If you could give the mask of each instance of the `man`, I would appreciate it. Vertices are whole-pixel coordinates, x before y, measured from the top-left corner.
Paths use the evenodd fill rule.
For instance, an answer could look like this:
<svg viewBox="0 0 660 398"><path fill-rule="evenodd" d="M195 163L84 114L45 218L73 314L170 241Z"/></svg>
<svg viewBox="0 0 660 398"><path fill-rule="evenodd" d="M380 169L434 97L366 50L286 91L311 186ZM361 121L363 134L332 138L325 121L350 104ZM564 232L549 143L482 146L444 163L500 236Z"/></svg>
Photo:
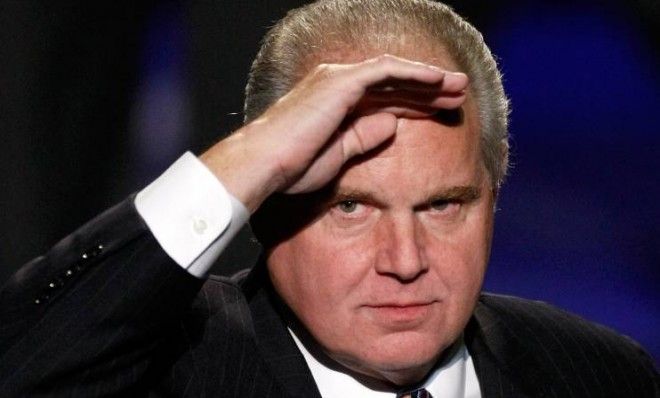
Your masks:
<svg viewBox="0 0 660 398"><path fill-rule="evenodd" d="M2 291L0 396L133 396L369 396L500 397L545 396L659 396L658 377L651 361L634 342L546 305L513 298L479 294L489 254L496 196L507 169L507 105L496 64L476 30L442 4L415 0L327 0L291 12L270 31L253 65L246 97L246 125L196 159L186 154L152 185L89 224L22 269ZM203 281L210 265L249 215L266 254L248 276Z"/></svg>

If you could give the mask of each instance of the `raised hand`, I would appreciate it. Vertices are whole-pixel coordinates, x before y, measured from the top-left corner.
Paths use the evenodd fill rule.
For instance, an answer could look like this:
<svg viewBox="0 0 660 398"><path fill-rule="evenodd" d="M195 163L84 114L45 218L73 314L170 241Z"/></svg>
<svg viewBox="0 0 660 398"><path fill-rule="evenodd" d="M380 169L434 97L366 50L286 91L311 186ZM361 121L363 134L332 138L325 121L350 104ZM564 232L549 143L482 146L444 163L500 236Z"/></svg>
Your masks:
<svg viewBox="0 0 660 398"><path fill-rule="evenodd" d="M433 66L388 55L383 55L359 63L351 64L325 64L317 66L288 93L275 103L260 117L209 149L201 158L231 192L253 212L273 192L299 193L312 191L321 188L336 176L345 162L353 156L364 153L380 145L395 133L398 117L425 117L440 109L458 108L464 101L468 80L465 74L444 71Z"/></svg>

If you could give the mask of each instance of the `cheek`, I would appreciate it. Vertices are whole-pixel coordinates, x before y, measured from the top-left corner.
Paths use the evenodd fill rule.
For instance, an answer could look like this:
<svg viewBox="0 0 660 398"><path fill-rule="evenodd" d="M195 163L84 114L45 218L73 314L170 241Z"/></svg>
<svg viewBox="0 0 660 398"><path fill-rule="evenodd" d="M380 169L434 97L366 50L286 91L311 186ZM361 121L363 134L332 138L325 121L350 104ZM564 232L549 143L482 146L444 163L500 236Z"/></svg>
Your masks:
<svg viewBox="0 0 660 398"><path fill-rule="evenodd" d="M268 258L268 267L274 287L281 297L294 312L309 332L329 351L336 350L355 340L355 306L359 303L363 281L370 268L370 257L366 249L365 241L349 241L333 238L332 234L325 233L318 225L313 225L285 243L278 245L270 251Z"/></svg>
<svg viewBox="0 0 660 398"><path fill-rule="evenodd" d="M487 205L467 217L463 224L449 233L437 234L432 234L430 248L427 253L429 262L444 286L448 289L453 301L463 304L469 304L474 302L479 294L488 261L492 234L492 214Z"/></svg>
<svg viewBox="0 0 660 398"><path fill-rule="evenodd" d="M370 245L363 239L346 240L334 236L326 230L321 222L309 226L291 239L276 246L269 252L268 261L271 278L276 289L289 305L303 318L324 314L324 317L338 317L350 307L352 299L357 297L358 289L363 279L370 269L371 256L367 249Z"/></svg>

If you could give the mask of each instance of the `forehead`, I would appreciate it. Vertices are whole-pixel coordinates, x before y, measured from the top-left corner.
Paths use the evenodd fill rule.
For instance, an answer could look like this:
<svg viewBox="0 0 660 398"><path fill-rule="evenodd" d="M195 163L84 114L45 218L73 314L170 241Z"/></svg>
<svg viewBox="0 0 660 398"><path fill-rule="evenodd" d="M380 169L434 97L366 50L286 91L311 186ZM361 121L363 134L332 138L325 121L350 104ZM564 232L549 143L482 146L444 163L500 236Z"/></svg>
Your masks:
<svg viewBox="0 0 660 398"><path fill-rule="evenodd" d="M359 158L348 164L336 183L336 190L376 192L380 195L388 196L407 197L432 195L437 191L460 186L477 186L481 184L486 175L481 157L476 110L469 100L462 109L463 117L462 122L457 125L448 125L435 118L413 119L399 118L397 132L393 139L380 149Z"/></svg>

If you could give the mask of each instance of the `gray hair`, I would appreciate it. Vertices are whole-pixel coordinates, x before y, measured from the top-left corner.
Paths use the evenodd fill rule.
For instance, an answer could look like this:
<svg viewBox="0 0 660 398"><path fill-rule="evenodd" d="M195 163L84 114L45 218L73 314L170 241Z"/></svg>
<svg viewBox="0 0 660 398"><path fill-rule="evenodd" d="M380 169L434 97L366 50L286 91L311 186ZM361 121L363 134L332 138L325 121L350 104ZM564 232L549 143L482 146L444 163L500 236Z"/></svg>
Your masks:
<svg viewBox="0 0 660 398"><path fill-rule="evenodd" d="M483 160L492 180L493 188L497 190L505 178L508 167L508 101L503 89L501 76L494 58L479 32L447 5L429 0L321 0L291 11L268 32L252 65L247 86L244 112L246 122L254 120L286 93L317 63L341 62L341 53L372 54L376 52L395 54L405 51L423 51L427 53L446 52L471 79L470 91L475 99L479 111L480 143Z"/></svg>

